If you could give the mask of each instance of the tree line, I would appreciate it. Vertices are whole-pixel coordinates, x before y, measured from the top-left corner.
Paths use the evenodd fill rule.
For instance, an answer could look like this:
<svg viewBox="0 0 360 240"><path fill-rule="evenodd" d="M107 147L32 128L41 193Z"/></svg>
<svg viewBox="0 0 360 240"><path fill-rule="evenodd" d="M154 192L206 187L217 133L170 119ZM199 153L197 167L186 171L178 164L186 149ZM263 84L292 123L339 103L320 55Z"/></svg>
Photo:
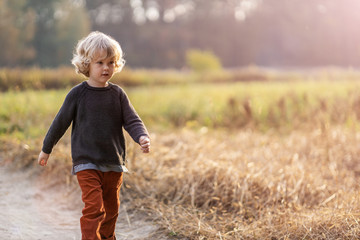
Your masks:
<svg viewBox="0 0 360 240"><path fill-rule="evenodd" d="M0 67L29 66L54 67L69 65L75 43L92 30L99 30L111 35L122 45L128 65L132 67L155 68L184 68L186 64L186 53L192 49L199 49L211 52L220 58L223 67L232 68L250 65L256 65L274 67L306 67L330 65L359 67L360 63L360 29L357 25L360 21L360 3L356 0L315 0L309 1L295 0L122 0L0 0L0 44L3 48L0 52Z"/></svg>

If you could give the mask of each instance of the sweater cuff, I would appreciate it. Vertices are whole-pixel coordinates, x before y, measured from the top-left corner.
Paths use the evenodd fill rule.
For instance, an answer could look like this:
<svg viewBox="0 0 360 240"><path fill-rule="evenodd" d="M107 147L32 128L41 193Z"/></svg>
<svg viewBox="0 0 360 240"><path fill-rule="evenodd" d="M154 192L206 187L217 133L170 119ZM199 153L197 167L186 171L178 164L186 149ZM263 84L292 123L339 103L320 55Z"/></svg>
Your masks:
<svg viewBox="0 0 360 240"><path fill-rule="evenodd" d="M43 146L42 151L47 154L51 154L52 150L52 149L45 148L45 146Z"/></svg>

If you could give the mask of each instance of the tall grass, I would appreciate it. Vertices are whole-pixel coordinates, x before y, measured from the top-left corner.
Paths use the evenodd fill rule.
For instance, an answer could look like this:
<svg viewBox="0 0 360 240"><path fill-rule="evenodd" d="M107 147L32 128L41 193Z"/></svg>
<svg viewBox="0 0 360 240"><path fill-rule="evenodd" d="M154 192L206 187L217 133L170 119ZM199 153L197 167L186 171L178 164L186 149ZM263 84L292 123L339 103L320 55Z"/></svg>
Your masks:
<svg viewBox="0 0 360 240"><path fill-rule="evenodd" d="M356 124L356 120L359 115L358 103L360 94L357 90L360 83L351 81L345 82L314 81L300 82L274 82L268 83L260 82L225 84L196 84L181 86L145 87L128 90L133 103L144 118L151 122L178 127L187 126L202 126L220 128L233 128L250 127L261 130L268 130L272 128L286 127L291 128L307 123L321 123Z"/></svg>
<svg viewBox="0 0 360 240"><path fill-rule="evenodd" d="M197 84L163 85L136 87L129 87L125 88L135 108L148 126L158 129L186 127L197 129L202 127L222 129L231 129L248 128L264 132L274 129L288 132L295 128L305 129L309 126L325 127L329 125L342 125L357 129L360 115L360 82L351 81L309 81L297 82L274 82L270 83L260 82L221 84ZM29 90L20 92L14 91L4 92L0 94L1 107L0 112L0 135L13 134L27 138L43 135L60 107L69 89L61 90L41 91Z"/></svg>

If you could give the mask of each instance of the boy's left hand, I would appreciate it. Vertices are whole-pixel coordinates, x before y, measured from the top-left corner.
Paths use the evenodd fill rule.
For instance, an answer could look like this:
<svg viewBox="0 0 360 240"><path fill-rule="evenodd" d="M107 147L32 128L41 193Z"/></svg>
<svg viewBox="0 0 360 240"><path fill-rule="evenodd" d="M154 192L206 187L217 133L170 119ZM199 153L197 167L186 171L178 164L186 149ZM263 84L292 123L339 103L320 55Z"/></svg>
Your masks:
<svg viewBox="0 0 360 240"><path fill-rule="evenodd" d="M150 141L149 137L145 136L141 136L139 140L139 143L141 147L141 149L143 152L144 153L149 153L150 151Z"/></svg>

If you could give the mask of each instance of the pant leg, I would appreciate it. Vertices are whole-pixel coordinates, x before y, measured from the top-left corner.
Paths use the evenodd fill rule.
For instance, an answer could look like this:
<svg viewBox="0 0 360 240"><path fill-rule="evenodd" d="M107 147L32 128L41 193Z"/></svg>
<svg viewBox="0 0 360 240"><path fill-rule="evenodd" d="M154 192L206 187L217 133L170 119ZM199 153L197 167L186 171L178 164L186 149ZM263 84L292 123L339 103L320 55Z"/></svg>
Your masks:
<svg viewBox="0 0 360 240"><path fill-rule="evenodd" d="M123 172L104 172L103 189L103 200L105 211L105 218L101 225L100 230L100 235L103 240L115 240L115 227L118 216L120 201L119 194L123 179Z"/></svg>
<svg viewBox="0 0 360 240"><path fill-rule="evenodd" d="M80 222L82 235L82 240L101 240L101 237L99 231L101 224L105 217L105 213L103 201L103 193L102 189L103 173L99 171L95 170L84 170L77 173L77 177L80 187L82 191L82 200L85 205L82 211L83 216L80 218Z"/></svg>

